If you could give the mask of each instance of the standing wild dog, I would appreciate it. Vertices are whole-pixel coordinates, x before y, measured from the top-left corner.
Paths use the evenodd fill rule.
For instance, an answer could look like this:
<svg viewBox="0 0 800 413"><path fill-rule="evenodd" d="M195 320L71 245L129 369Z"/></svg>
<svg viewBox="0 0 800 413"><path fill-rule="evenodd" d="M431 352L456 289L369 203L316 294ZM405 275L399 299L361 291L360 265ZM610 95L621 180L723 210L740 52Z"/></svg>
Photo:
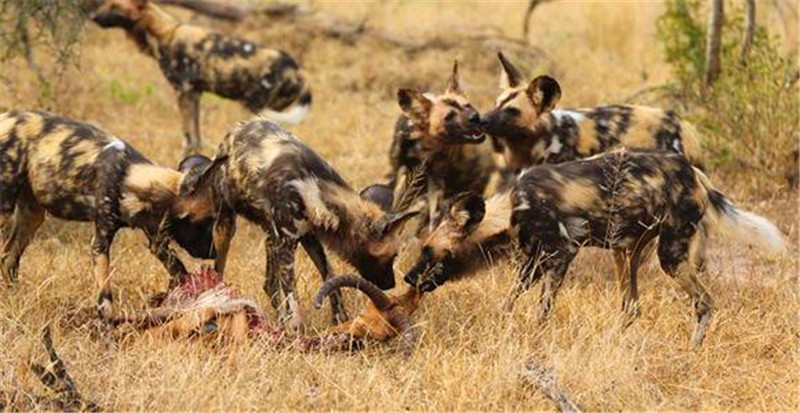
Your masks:
<svg viewBox="0 0 800 413"><path fill-rule="evenodd" d="M210 92L239 102L254 113L260 112L276 122L297 123L305 117L311 104L311 94L296 62L283 51L265 48L252 42L215 33L200 27L182 23L148 0L95 0L95 10L90 13L94 21L104 28L116 27L123 28L142 50L158 60L161 70L177 93L185 137L184 153L196 153L200 148L199 109L200 98L203 92ZM276 113L293 105L292 109L285 113Z"/></svg>
<svg viewBox="0 0 800 413"><path fill-rule="evenodd" d="M228 249L228 244L215 244L212 240L232 231L233 217L217 217L217 200L205 184L222 163L197 155L184 159L179 171L154 165L132 147L115 137L90 125L43 112L10 111L0 115L0 231L2 241L0 256L0 274L10 281L16 280L20 258L44 219L46 211L60 219L95 222L95 232L92 243L93 273L100 291L98 304L101 315L109 319L113 316L109 263L110 247L118 230L127 227L142 229L149 239L152 251L167 269L173 280L187 272L174 250L168 247L169 238L173 239L193 257L216 260L215 267L220 273L223 269Z"/></svg>
<svg viewBox="0 0 800 413"><path fill-rule="evenodd" d="M571 261L583 245L620 251L630 258L625 264L630 272L630 284L623 302L623 310L630 314L638 308L637 272L645 245L658 238L658 257L663 270L677 281L689 295L696 312L697 324L692 341L693 345L701 344L712 309L712 299L697 280L696 274L701 268L705 245L701 226L768 251L785 250L785 241L779 230L764 218L738 209L721 193L713 187L706 176L680 155L661 152L632 152L618 150L584 160L534 167L523 172L511 192L493 197L485 205L481 197L473 195L461 197L450 207L448 216L425 241L418 261L404 279L424 291L431 291L448 280L466 276L476 267L484 267L508 255L511 238L517 237L525 258L519 270L519 283L505 305L507 311L511 310L517 297L544 277L545 281L540 304L540 320L547 317Z"/></svg>
<svg viewBox="0 0 800 413"><path fill-rule="evenodd" d="M390 151L391 173L392 182L399 182L398 174L417 168L425 158L430 158L430 171L427 176L428 182L427 199L429 211L429 222L441 201L461 192L470 191L483 193L495 168L492 150L481 130L480 115L468 101L460 84L457 61L443 95L434 95L410 89L399 89L398 102L403 112L397 121Z"/></svg>
<svg viewBox="0 0 800 413"><path fill-rule="evenodd" d="M649 107L625 105L600 106L592 108L560 110L555 108L561 96L561 90L557 81L549 76L539 76L526 85L520 72L502 54L498 53L501 66L501 87L503 91L496 100L495 108L482 117L484 130L502 144L506 160L510 167L520 171L525 168L544 163L557 163L584 158L620 147L632 149L653 149L684 154L693 166L703 169L703 161L698 133L691 124L681 119L675 112Z"/></svg>
<svg viewBox="0 0 800 413"><path fill-rule="evenodd" d="M691 124L683 120L674 112L650 107L623 105L602 106L586 109L559 110L554 108L562 95L558 81L548 76L539 76L526 85L520 71L499 52L498 57L501 64L501 87L503 91L497 99L495 108L482 117L484 129L503 146L505 159L509 167L518 172L525 168L544 163L557 163L584 158L620 147L632 149L660 150L683 154L691 164L699 168L704 168L698 132ZM624 282L630 276L621 270L629 258L615 253L618 279ZM650 255L651 247L645 254L645 258Z"/></svg>
<svg viewBox="0 0 800 413"><path fill-rule="evenodd" d="M262 228L266 235L267 260L265 290L275 308L280 310L284 319L290 318L290 327L300 328L303 323L295 290L294 268L294 256L297 245L301 243L325 280L333 274L325 255L323 243L357 269L362 276L384 289L392 288L395 284L393 265L397 252L399 229L417 212L399 213L386 213L376 204L362 199L328 163L294 136L268 121L254 120L239 124L229 133L220 146L218 157L227 157L220 187L228 206L234 211ZM344 321L347 317L338 295L333 295L332 300L335 321ZM279 295L282 289L283 301Z"/></svg>

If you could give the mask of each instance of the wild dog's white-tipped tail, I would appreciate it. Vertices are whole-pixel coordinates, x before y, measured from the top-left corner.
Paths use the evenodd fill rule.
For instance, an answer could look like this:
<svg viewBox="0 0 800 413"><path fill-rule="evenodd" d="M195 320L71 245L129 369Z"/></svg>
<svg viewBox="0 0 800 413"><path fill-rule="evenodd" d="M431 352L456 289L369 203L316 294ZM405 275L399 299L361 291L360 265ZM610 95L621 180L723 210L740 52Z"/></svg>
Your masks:
<svg viewBox="0 0 800 413"><path fill-rule="evenodd" d="M278 112L267 109L261 111L258 116L282 125L295 125L300 123L308 114L312 101L310 92L306 90L294 104L287 110L283 112Z"/></svg>
<svg viewBox="0 0 800 413"><path fill-rule="evenodd" d="M756 214L738 209L724 194L714 188L706 175L700 170L695 168L695 174L699 183L707 190L709 205L707 212L711 223L722 236L733 239L744 244L758 248L773 253L785 253L788 248L788 243L783 233L769 220Z"/></svg>

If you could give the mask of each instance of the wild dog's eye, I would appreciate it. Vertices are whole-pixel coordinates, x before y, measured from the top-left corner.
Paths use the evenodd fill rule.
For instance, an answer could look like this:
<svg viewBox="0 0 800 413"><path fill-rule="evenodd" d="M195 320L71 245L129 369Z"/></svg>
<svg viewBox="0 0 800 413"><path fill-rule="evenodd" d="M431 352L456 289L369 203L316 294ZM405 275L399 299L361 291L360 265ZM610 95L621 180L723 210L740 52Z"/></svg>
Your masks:
<svg viewBox="0 0 800 413"><path fill-rule="evenodd" d="M515 117L519 116L521 113L521 111L519 109L515 108L505 108L503 112L508 116Z"/></svg>
<svg viewBox="0 0 800 413"><path fill-rule="evenodd" d="M452 111L450 111L445 117L445 121L453 121L457 115L456 112Z"/></svg>

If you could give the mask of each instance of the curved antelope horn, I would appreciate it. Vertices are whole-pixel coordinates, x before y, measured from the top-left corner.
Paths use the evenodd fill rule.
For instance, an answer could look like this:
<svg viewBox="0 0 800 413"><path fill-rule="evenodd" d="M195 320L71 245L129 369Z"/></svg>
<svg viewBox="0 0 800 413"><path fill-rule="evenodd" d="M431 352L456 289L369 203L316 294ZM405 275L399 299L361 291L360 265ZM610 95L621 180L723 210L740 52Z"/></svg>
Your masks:
<svg viewBox="0 0 800 413"><path fill-rule="evenodd" d="M389 323L399 331L403 342L400 347L400 350L404 356L409 357L415 348L419 337L416 330L411 322L409 317L404 312L396 311L391 314Z"/></svg>
<svg viewBox="0 0 800 413"><path fill-rule="evenodd" d="M355 288L364 293L380 311L385 312L391 308L392 304L390 300L382 290L364 278L352 275L342 275L331 278L325 281L314 298L313 304L315 308L319 309L328 295L342 287L348 287Z"/></svg>

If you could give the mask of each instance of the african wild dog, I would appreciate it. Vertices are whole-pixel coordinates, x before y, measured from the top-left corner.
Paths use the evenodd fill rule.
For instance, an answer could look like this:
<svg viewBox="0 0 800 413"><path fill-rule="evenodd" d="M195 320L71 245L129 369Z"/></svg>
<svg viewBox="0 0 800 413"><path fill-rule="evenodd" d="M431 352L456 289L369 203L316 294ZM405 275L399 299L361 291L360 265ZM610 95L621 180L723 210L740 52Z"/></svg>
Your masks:
<svg viewBox="0 0 800 413"><path fill-rule="evenodd" d="M692 340L694 347L702 342L713 305L711 298L695 277L702 268L705 255L704 231L699 231L700 225L767 251L782 251L786 249L784 237L774 225L762 217L737 209L724 195L714 188L706 176L680 155L664 152L631 152L621 149L578 161L534 167L522 173L509 197L498 196L499 207L485 207L479 197L469 197L451 211L451 218L440 225L424 246L419 261L406 280L427 290L463 272L463 263L473 258L482 241L491 239L493 233L502 243L508 234L517 239L524 259L519 271L519 283L504 307L510 312L517 297L544 277L544 285L540 305L540 320L548 316L570 263L582 246L589 246L623 251L631 258L626 264L631 277L622 308L629 314L638 308L637 273L643 248L658 238L658 256L662 269L679 283L689 295L696 312L697 324ZM482 224L487 210L497 211L488 216L504 221L510 216L509 229L488 223ZM420 280L419 276L426 273L432 278Z"/></svg>
<svg viewBox="0 0 800 413"><path fill-rule="evenodd" d="M506 160L510 166L518 171L528 167L544 163L557 163L580 159L620 147L632 149L653 149L684 154L693 166L703 169L703 161L698 133L695 128L672 111L649 107L625 105L602 106L586 109L574 109L560 110L555 108L561 96L561 90L557 81L549 76L539 76L526 85L519 70L510 63L501 52L497 54L502 67L500 87L504 90L496 100L495 108L482 116L484 130L502 144Z"/></svg>
<svg viewBox="0 0 800 413"><path fill-rule="evenodd" d="M539 76L526 85L520 72L502 53L497 53L501 66L501 87L503 91L497 99L495 108L484 115L482 120L484 129L503 146L506 162L511 169L518 172L527 167L544 163L557 163L580 159L620 147L632 149L655 149L683 154L695 167L704 168L698 132L691 124L683 120L674 112L650 107L623 105L600 106L588 109L554 109L562 94L558 81L548 76ZM630 258L614 254L618 267ZM629 276L623 272L616 275L622 281ZM651 254L652 245L645 254L645 258Z"/></svg>
<svg viewBox="0 0 800 413"><path fill-rule="evenodd" d="M321 242L356 268L361 275L386 290L395 286L393 263L397 254L399 229L417 212L385 213L378 205L362 199L327 162L294 136L268 121L252 120L238 125L229 133L220 146L218 156L228 157L220 185L226 204L234 211L262 228L266 234L267 264L264 288L274 307L280 310L284 319L290 316L290 328L301 328L303 323L295 291L294 256L298 242L302 245L325 280L333 274ZM335 295L332 300L335 321L341 322L347 318L339 296ZM285 296L283 301L279 295L280 289Z"/></svg>
<svg viewBox="0 0 800 413"><path fill-rule="evenodd" d="M399 89L398 101L403 113L397 120L390 152L391 182L395 183L401 180L398 175L418 167L424 159L430 158L427 197L429 212L428 218L429 222L442 201L464 191L483 193L495 169L492 149L481 130L479 114L468 101L460 84L457 61L443 95L435 95L410 89Z"/></svg>
<svg viewBox="0 0 800 413"><path fill-rule="evenodd" d="M306 82L296 62L286 52L262 47L254 42L227 36L199 27L182 23L148 0L94 0L95 6L90 14L95 22L106 28L116 27L123 28L142 50L157 60L162 71L177 93L185 138L184 153L196 153L200 149L199 110L200 98L203 92L210 92L241 103L252 112L260 112L274 121L292 124L301 121L307 113L311 103L311 95ZM285 113L276 113L293 105L292 109Z"/></svg>
<svg viewBox="0 0 800 413"><path fill-rule="evenodd" d="M417 261L404 277L405 282L425 292L431 292L447 281L461 279L508 259L512 249L510 228L511 206L510 190L490 197L486 202L480 195L473 193L463 193L446 202L445 215L435 228L423 241Z"/></svg>
<svg viewBox="0 0 800 413"><path fill-rule="evenodd" d="M20 258L44 219L47 212L60 219L95 222L95 232L92 243L93 273L100 291L98 305L102 316L111 320L113 312L109 262L109 251L116 233L121 227L141 228L149 239L152 251L167 269L173 281L187 270L174 251L168 247L169 240L157 234L166 234L195 258L214 259L217 272L223 269L229 246L212 242L212 231L221 239L221 235L231 231L232 217L216 220L218 203L212 191L202 188L222 163L197 155L188 158L181 163L181 171L154 165L132 147L110 134L90 125L43 112L10 111L0 115L0 235L3 244L0 253L0 275L12 282L16 280Z"/></svg>

